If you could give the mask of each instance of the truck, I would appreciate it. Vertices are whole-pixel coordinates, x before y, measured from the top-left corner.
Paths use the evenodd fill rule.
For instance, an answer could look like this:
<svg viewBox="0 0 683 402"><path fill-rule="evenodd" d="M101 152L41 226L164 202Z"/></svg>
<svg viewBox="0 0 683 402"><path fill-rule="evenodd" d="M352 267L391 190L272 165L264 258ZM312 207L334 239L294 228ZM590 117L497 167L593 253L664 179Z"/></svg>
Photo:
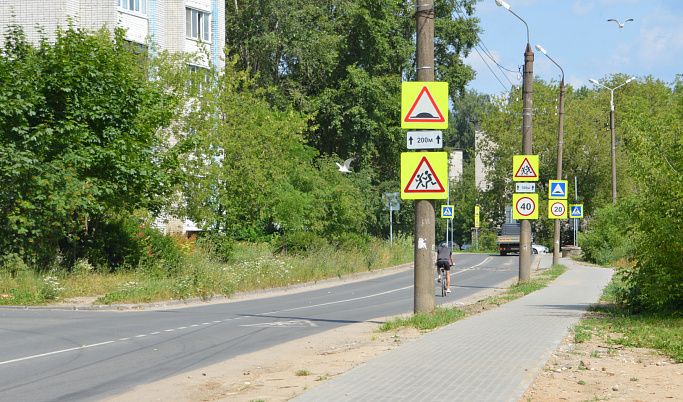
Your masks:
<svg viewBox="0 0 683 402"><path fill-rule="evenodd" d="M520 223L506 223L502 224L498 232L497 242L499 251L501 256L506 256L510 252L518 253L520 249Z"/></svg>
<svg viewBox="0 0 683 402"><path fill-rule="evenodd" d="M501 225L501 226L498 232L497 242L499 251L501 256L505 256L509 253L519 253L520 247L520 223L508 223ZM532 244L536 238L536 232L531 232ZM535 254L538 252L533 249L536 246L532 246L532 252Z"/></svg>

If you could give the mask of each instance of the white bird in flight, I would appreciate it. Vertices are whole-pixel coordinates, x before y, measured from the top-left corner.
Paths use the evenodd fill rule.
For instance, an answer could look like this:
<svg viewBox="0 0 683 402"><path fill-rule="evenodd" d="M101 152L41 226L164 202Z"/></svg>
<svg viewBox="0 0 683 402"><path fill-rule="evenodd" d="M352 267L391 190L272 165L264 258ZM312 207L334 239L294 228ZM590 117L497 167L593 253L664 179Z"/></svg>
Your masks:
<svg viewBox="0 0 683 402"><path fill-rule="evenodd" d="M628 19L624 21L624 23L620 23L618 20L614 19L610 19L607 21L612 21L616 22L619 26L619 28L623 28L625 23L630 21L635 21L632 19Z"/></svg>
<svg viewBox="0 0 683 402"><path fill-rule="evenodd" d="M339 164L341 163L335 162L339 167L339 171L341 172L348 173L352 172L349 168L350 164L358 157L354 157L347 159L344 163L344 165Z"/></svg>

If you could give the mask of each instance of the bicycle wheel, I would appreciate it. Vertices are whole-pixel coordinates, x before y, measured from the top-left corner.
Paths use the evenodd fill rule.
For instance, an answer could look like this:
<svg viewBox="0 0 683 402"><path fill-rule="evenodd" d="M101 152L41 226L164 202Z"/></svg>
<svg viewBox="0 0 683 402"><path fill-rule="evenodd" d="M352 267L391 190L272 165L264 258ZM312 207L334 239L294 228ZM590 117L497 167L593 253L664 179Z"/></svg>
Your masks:
<svg viewBox="0 0 683 402"><path fill-rule="evenodd" d="M442 288L442 297L445 297L447 294L447 283L446 270L442 268L441 267L440 273L441 271L442 282L441 280Z"/></svg>

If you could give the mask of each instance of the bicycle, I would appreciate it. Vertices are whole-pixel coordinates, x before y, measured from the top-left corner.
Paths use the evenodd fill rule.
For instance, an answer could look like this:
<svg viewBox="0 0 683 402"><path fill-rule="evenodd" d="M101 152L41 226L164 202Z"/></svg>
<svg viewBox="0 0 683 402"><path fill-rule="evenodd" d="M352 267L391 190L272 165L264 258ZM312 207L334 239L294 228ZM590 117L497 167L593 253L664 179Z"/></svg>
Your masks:
<svg viewBox="0 0 683 402"><path fill-rule="evenodd" d="M447 291L448 288L447 283L447 273L444 267L440 267L439 270L440 275L441 279L441 285L442 297L446 296L448 292Z"/></svg>

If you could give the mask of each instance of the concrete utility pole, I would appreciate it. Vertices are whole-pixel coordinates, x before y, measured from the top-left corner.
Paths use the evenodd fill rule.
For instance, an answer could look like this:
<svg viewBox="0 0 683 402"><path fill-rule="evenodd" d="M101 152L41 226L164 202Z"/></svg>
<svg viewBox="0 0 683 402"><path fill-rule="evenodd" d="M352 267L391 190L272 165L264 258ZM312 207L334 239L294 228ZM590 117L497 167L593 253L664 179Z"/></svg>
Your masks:
<svg viewBox="0 0 683 402"><path fill-rule="evenodd" d="M615 127L615 120L614 91L634 80L637 77L633 76L622 84L614 88L610 88L600 83L594 79L589 79L589 81L610 91L610 119L611 141L611 154L612 176L612 193L613 203L616 203L617 197L617 183L616 160L616 150Z"/></svg>
<svg viewBox="0 0 683 402"><path fill-rule="evenodd" d="M432 254L435 249L435 200L415 200L414 206L415 210L414 283L414 313L433 311L435 304L435 298L434 283L435 269L432 259ZM417 81L424 82L434 81L434 0L416 0L415 4L416 14L416 57Z"/></svg>
<svg viewBox="0 0 683 402"><path fill-rule="evenodd" d="M528 41L524 55L525 61L523 75L523 124L522 155L532 155L532 123L533 109L532 105L533 91L533 68L534 54L529 43ZM531 224L529 220L525 219L521 221L520 228L519 274L519 281L529 281L531 276L530 269L531 251L532 239Z"/></svg>
<svg viewBox="0 0 683 402"><path fill-rule="evenodd" d="M534 54L531 49L529 27L525 20L515 13L505 1L501 0L495 0L496 4L506 9L525 24L527 32L527 43L524 55L525 61L523 75L523 122L522 155L532 155L532 122L533 110L532 106L533 90L533 68ZM532 242L531 224L529 220L523 219L520 224L519 276L519 282L530 280L530 266Z"/></svg>
<svg viewBox="0 0 683 402"><path fill-rule="evenodd" d="M556 180L562 180L562 174L563 138L563 127L564 115L565 93L564 72L561 66L550 57L545 50L540 45L536 45L536 49L540 51L560 69L562 73L562 77L560 87L559 107L558 111L559 117L558 142L557 169ZM558 265L560 256L560 242L561 238L560 233L560 219L554 219L554 236L553 259L553 265Z"/></svg>

